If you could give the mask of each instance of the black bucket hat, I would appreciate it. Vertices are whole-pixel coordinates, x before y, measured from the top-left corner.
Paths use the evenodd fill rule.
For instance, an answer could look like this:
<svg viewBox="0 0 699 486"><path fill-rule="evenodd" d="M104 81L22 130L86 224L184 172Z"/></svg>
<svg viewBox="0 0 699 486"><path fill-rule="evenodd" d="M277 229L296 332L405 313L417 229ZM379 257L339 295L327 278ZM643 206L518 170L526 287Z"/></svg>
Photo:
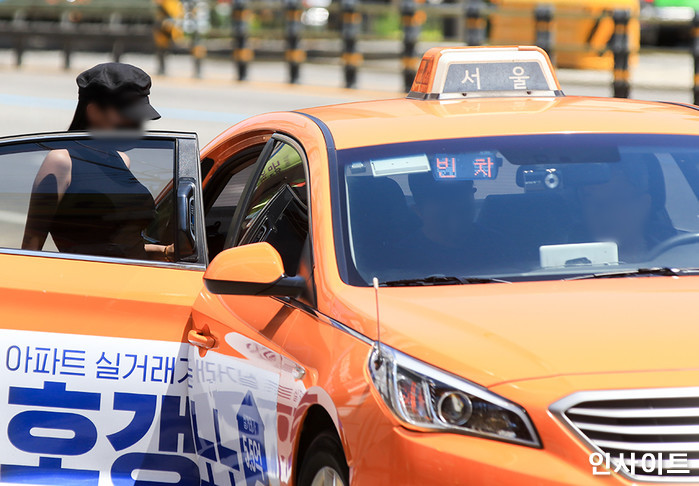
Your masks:
<svg viewBox="0 0 699 486"><path fill-rule="evenodd" d="M123 116L135 122L141 122L160 119L160 115L150 104L149 97L152 84L150 76L141 69L132 65L121 63L104 63L96 66L80 74L77 78L77 82L79 89L79 99L82 101L102 103L117 108Z"/></svg>

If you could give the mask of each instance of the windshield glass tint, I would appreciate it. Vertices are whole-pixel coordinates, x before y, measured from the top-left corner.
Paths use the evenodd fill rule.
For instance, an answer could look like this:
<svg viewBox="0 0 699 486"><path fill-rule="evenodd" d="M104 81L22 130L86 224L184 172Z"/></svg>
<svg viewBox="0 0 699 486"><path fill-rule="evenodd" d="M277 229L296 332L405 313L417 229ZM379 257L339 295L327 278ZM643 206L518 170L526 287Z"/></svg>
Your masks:
<svg viewBox="0 0 699 486"><path fill-rule="evenodd" d="M377 146L338 151L337 190L334 199L341 226L337 232L340 268L345 281L355 285L367 285L375 276L382 282L438 276L498 278L508 280L536 280L649 267L699 267L699 238L690 236L699 232L699 138L692 136L608 134L558 134L444 140Z"/></svg>

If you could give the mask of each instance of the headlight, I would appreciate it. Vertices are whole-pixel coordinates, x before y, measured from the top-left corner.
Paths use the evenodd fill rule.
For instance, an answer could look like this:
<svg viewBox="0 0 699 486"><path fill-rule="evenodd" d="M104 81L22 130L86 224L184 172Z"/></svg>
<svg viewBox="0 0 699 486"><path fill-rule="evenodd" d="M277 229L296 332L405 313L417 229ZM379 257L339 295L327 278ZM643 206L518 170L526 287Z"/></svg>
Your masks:
<svg viewBox="0 0 699 486"><path fill-rule="evenodd" d="M377 348L372 352L369 362L369 369L373 382L384 401L400 421L409 428L427 430L460 433L537 447L542 446L534 427L525 410L518 405L480 386L435 368L381 344L381 355L379 360Z"/></svg>

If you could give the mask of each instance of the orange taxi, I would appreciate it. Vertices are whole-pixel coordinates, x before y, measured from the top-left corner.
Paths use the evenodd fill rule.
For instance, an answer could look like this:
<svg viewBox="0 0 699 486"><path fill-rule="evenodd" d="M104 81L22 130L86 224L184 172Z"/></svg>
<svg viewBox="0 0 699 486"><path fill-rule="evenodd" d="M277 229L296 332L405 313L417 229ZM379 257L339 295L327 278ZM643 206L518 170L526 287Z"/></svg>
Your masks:
<svg viewBox="0 0 699 486"><path fill-rule="evenodd" d="M690 105L564 96L545 52L532 48L449 48L427 51L408 98L340 105L255 116L224 132L199 154L194 134L154 132L132 137L69 133L0 139L0 308L3 318L0 343L0 483L87 485L399 485L418 484L578 485L682 482L699 484L699 327L693 314L699 292L699 111ZM157 209L142 230L143 244L174 245L174 258L143 260L105 247L93 207L72 208L94 231L94 242L75 253L62 253L49 237L42 251L22 250L22 237L35 174L48 151L66 149L98 165L104 153L128 153L131 175L152 193ZM118 209L112 212L132 226L138 216Z"/></svg>

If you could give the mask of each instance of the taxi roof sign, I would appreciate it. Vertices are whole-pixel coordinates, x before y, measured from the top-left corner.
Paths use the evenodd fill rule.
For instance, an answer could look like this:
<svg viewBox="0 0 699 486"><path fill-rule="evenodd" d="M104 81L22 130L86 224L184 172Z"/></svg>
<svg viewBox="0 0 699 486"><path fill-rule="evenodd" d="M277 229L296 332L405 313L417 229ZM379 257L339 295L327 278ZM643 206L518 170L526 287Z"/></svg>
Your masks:
<svg viewBox="0 0 699 486"><path fill-rule="evenodd" d="M427 51L422 60L408 98L415 99L452 99L468 97L517 96L563 96L562 92L549 57L542 49L532 46L520 46L518 47L470 47L434 48Z"/></svg>

